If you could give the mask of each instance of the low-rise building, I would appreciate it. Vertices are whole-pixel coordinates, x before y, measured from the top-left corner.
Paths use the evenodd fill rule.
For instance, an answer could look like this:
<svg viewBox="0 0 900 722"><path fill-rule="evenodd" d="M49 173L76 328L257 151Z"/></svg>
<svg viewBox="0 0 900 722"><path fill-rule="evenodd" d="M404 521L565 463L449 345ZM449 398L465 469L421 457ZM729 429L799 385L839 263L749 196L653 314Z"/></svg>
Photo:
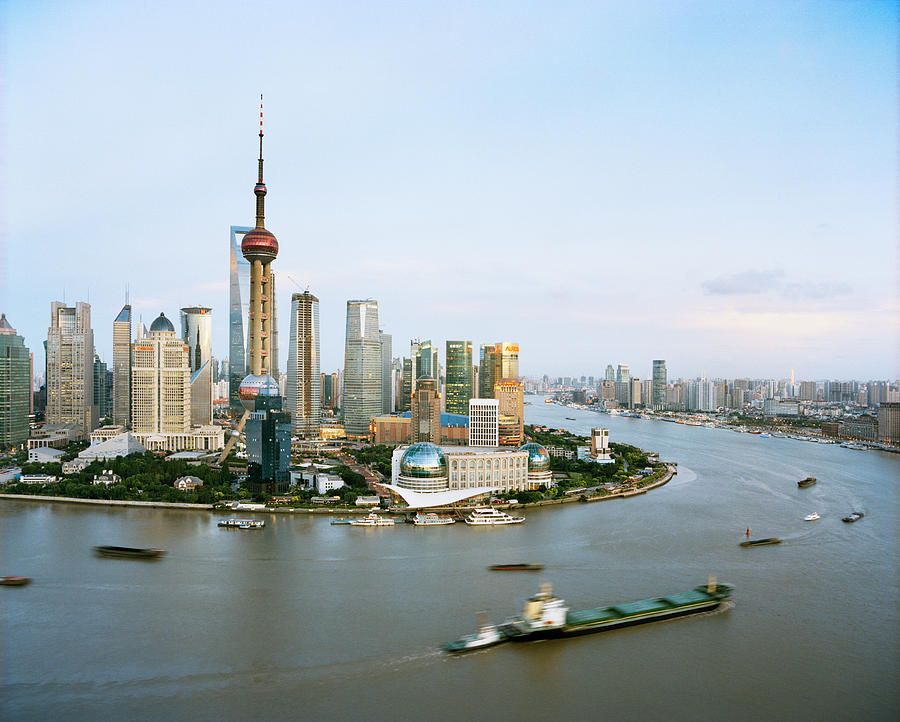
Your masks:
<svg viewBox="0 0 900 722"><path fill-rule="evenodd" d="M39 484L44 485L58 481L58 477L54 475L40 474L30 474L28 475L20 475L18 480L20 483L31 484Z"/></svg>
<svg viewBox="0 0 900 722"><path fill-rule="evenodd" d="M68 475L75 474L85 469L91 462L88 459L76 458L75 459L68 461L62 463L62 471L64 475Z"/></svg>
<svg viewBox="0 0 900 722"><path fill-rule="evenodd" d="M60 458L65 454L62 450L47 446L49 447L41 447L33 448L28 450L28 462L49 463L60 462Z"/></svg>
<svg viewBox="0 0 900 722"><path fill-rule="evenodd" d="M198 487L203 486L203 480L195 476L188 475L177 479L174 483L174 488L184 491L190 492L195 490Z"/></svg>
<svg viewBox="0 0 900 722"><path fill-rule="evenodd" d="M321 473L317 473L315 477L315 488L319 495L323 495L330 491L344 487L344 481L340 476L333 474Z"/></svg>
<svg viewBox="0 0 900 722"><path fill-rule="evenodd" d="M115 474L110 470L103 470L101 474L93 476L92 485L103 485L107 486L121 482L121 476Z"/></svg>
<svg viewBox="0 0 900 722"><path fill-rule="evenodd" d="M147 450L131 432L126 432L110 439L93 444L79 453L78 458L90 461L101 459L105 460L129 455L133 453L143 453Z"/></svg>
<svg viewBox="0 0 900 722"><path fill-rule="evenodd" d="M80 440L82 436L80 429L74 427L62 425L45 425L42 427L32 431L26 445L29 450L36 448L44 447L63 448L72 442Z"/></svg>

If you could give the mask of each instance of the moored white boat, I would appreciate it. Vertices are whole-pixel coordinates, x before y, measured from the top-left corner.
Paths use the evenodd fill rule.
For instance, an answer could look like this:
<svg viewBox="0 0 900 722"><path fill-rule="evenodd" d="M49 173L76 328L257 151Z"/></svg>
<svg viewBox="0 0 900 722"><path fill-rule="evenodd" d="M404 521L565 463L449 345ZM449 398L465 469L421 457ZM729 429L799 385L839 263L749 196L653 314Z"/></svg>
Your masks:
<svg viewBox="0 0 900 722"><path fill-rule="evenodd" d="M812 521L820 519L820 515L816 512L814 512L804 517L804 521Z"/></svg>
<svg viewBox="0 0 900 722"><path fill-rule="evenodd" d="M480 507L474 509L469 515L464 518L465 523L469 525L504 525L521 523L525 521L524 517L510 515L491 507Z"/></svg>
<svg viewBox="0 0 900 722"><path fill-rule="evenodd" d="M447 525L455 523L455 519L448 515L444 515L435 513L417 513L413 520L414 525L419 526L424 526Z"/></svg>
<svg viewBox="0 0 900 722"><path fill-rule="evenodd" d="M363 526L367 527L382 526L393 526L396 522L392 519L381 516L373 512L361 519L355 519L348 522L352 526Z"/></svg>
<svg viewBox="0 0 900 722"><path fill-rule="evenodd" d="M223 519L218 521L217 526L225 528L254 529L262 528L266 525L264 520L238 519Z"/></svg>

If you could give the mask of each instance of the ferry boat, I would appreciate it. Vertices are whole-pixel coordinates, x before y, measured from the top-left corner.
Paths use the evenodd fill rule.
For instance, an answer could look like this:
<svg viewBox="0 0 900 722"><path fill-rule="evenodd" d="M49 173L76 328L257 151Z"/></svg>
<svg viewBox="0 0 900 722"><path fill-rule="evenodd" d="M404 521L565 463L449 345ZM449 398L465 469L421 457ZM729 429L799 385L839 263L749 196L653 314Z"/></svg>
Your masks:
<svg viewBox="0 0 900 722"><path fill-rule="evenodd" d="M374 512L372 512L363 518L352 520L348 523L352 526L362 526L366 527L385 526L394 526L396 520L381 516Z"/></svg>
<svg viewBox="0 0 900 722"><path fill-rule="evenodd" d="M782 540L779 538L764 538L760 539L752 540L747 540L740 543L740 546L745 547L750 547L754 546L767 545L780 544Z"/></svg>
<svg viewBox="0 0 900 722"><path fill-rule="evenodd" d="M413 519L413 524L417 526L422 526L445 525L454 524L456 520L448 515L443 515L435 513L417 513Z"/></svg>
<svg viewBox="0 0 900 722"><path fill-rule="evenodd" d="M853 523L864 517L864 513L860 512L853 512L846 517L842 517L842 522Z"/></svg>
<svg viewBox="0 0 900 722"><path fill-rule="evenodd" d="M220 519L217 524L218 527L244 529L255 529L262 528L266 525L264 520L238 519Z"/></svg>
<svg viewBox="0 0 900 722"><path fill-rule="evenodd" d="M506 641L506 636L494 625L488 623L483 613L479 613L479 624L477 634L466 635L457 640L445 643L442 648L447 652L456 653L471 651L488 647Z"/></svg>
<svg viewBox="0 0 900 722"><path fill-rule="evenodd" d="M590 633L709 611L717 608L732 594L733 586L726 584L718 584L711 578L708 584L696 587L692 590L661 597L622 603L607 607L570 611L564 600L553 595L549 584L542 585L541 591L527 600L521 616L508 619L498 629L512 641L525 641L542 637L555 637Z"/></svg>
<svg viewBox="0 0 900 722"><path fill-rule="evenodd" d="M524 517L510 515L491 507L480 507L473 509L470 515L464 517L465 523L469 525L504 525L521 523L525 521Z"/></svg>
<svg viewBox="0 0 900 722"><path fill-rule="evenodd" d="M804 517L804 521L811 521L820 520L820 515L816 512L814 512Z"/></svg>
<svg viewBox="0 0 900 722"><path fill-rule="evenodd" d="M813 485L817 483L817 479L814 477L808 477L797 482L798 488L806 488Z"/></svg>
<svg viewBox="0 0 900 722"><path fill-rule="evenodd" d="M97 546L93 548L97 554L101 556L119 558L131 558L154 559L164 555L165 551L160 549L140 548L136 548L117 546Z"/></svg>

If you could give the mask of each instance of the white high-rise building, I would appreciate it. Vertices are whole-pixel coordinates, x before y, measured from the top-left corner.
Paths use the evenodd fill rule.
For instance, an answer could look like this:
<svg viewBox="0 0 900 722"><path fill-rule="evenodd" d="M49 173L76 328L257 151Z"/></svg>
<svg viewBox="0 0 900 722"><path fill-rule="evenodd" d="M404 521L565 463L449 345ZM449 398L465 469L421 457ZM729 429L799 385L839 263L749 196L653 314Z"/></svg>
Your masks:
<svg viewBox="0 0 900 722"><path fill-rule="evenodd" d="M347 312L345 346L345 359L342 398L345 430L349 438L368 438L370 420L382 412L382 373L377 300L368 299L364 300L351 300L347 302Z"/></svg>
<svg viewBox="0 0 900 722"><path fill-rule="evenodd" d="M468 445L478 447L497 447L499 443L499 399L478 399L474 398L469 400L469 412Z"/></svg>
<svg viewBox="0 0 900 722"><path fill-rule="evenodd" d="M98 409L94 403L93 382L94 341L90 320L90 304L78 302L71 308L60 302L52 302L51 307L51 324L48 330L47 347L47 403L45 417L48 424L65 425L77 428L80 434L87 436L98 424Z"/></svg>
<svg viewBox="0 0 900 722"><path fill-rule="evenodd" d="M148 334L132 345L132 426L134 434L184 434L191 431L191 403L190 368L188 360L188 347L181 338L177 337L172 323L161 313L152 323Z"/></svg>
<svg viewBox="0 0 900 722"><path fill-rule="evenodd" d="M290 325L290 338L286 384L285 408L291 415L292 432L304 438L311 439L318 438L321 424L321 395L319 305L319 299L308 292L292 294Z"/></svg>
<svg viewBox="0 0 900 722"><path fill-rule="evenodd" d="M207 425L212 423L213 413L212 373L212 309L198 306L181 308L181 324L183 341L188 345L191 394L191 424L196 425Z"/></svg>

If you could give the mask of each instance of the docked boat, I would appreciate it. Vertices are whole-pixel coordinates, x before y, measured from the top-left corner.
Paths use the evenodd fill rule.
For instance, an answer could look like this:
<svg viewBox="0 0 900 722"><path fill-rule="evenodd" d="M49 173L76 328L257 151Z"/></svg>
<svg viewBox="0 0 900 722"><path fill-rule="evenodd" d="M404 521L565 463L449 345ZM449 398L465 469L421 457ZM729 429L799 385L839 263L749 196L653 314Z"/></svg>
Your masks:
<svg viewBox="0 0 900 722"><path fill-rule="evenodd" d="M456 520L452 516L434 513L417 513L413 519L413 524L417 526L430 526L454 524Z"/></svg>
<svg viewBox="0 0 900 722"><path fill-rule="evenodd" d="M477 633L464 636L457 640L445 643L442 648L447 652L458 653L477 650L497 644L506 641L506 635L499 630L496 625L488 624L483 614L479 614L479 624Z"/></svg>
<svg viewBox="0 0 900 722"><path fill-rule="evenodd" d="M798 488L806 488L811 486L817 483L817 479L814 477L808 477L797 482Z"/></svg>
<svg viewBox="0 0 900 722"><path fill-rule="evenodd" d="M533 563L513 563L511 564L498 564L490 565L488 568L493 571L540 571L544 569L544 565Z"/></svg>
<svg viewBox="0 0 900 722"><path fill-rule="evenodd" d="M500 631L513 641L523 641L543 637L556 637L590 633L714 610L731 595L733 588L727 584L717 584L712 578L708 584L696 587L692 590L661 597L621 603L608 607L571 611L563 600L553 595L549 584L542 585L541 591L527 600L521 616L511 618L499 627Z"/></svg>
<svg viewBox="0 0 900 722"><path fill-rule="evenodd" d="M217 527L243 529L257 529L265 527L265 520L238 519L224 519L218 521Z"/></svg>
<svg viewBox="0 0 900 722"><path fill-rule="evenodd" d="M31 582L31 578L20 576L4 576L0 578L0 585L7 586L25 586Z"/></svg>
<svg viewBox="0 0 900 722"><path fill-rule="evenodd" d="M524 522L526 518L519 516L514 516L507 514L492 507L480 507L474 509L469 515L463 518L466 524L478 526L483 525L501 525L516 524Z"/></svg>
<svg viewBox="0 0 900 722"><path fill-rule="evenodd" d="M760 538L762 539L748 540L744 541L739 544L743 547L748 547L766 545L780 544L782 540L779 538Z"/></svg>
<svg viewBox="0 0 900 722"><path fill-rule="evenodd" d="M165 554L165 550L148 548L135 548L119 546L95 546L94 549L97 554L101 556L117 558L130 558L153 559L158 558Z"/></svg>
<svg viewBox="0 0 900 722"><path fill-rule="evenodd" d="M394 526L395 522L393 519L381 516L373 512L363 518L352 520L348 523L352 526L372 527L381 526Z"/></svg>
<svg viewBox="0 0 900 722"><path fill-rule="evenodd" d="M853 512L847 516L842 518L843 522L851 523L855 522L864 517L864 513L860 512Z"/></svg>
<svg viewBox="0 0 900 722"><path fill-rule="evenodd" d="M804 521L812 521L820 519L820 515L816 512L814 512L804 517Z"/></svg>

